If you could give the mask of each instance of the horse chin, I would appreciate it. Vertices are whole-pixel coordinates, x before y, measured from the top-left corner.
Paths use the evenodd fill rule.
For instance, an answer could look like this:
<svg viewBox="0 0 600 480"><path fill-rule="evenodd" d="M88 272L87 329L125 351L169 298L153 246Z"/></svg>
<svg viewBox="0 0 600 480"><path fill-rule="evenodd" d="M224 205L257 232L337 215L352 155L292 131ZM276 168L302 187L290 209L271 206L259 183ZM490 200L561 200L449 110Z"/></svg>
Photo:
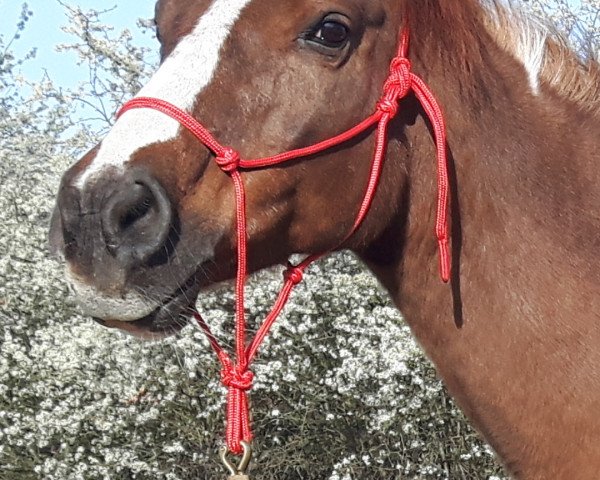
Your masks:
<svg viewBox="0 0 600 480"><path fill-rule="evenodd" d="M120 330L142 340L160 340L176 334L188 324L194 310L194 306L201 286L191 282L176 294L166 299L164 303L149 314L136 320L130 321L126 321L114 319L106 319L94 318L95 321L106 327Z"/></svg>

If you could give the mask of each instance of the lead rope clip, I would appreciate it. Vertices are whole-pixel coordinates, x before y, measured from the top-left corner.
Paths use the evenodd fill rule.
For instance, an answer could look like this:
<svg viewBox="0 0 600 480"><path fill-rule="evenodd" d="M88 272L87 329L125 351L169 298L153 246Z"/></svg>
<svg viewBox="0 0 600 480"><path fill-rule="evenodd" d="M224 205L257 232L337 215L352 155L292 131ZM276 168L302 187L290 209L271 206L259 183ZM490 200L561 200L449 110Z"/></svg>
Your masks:
<svg viewBox="0 0 600 480"><path fill-rule="evenodd" d="M223 447L220 451L220 457L222 462L230 474L227 480L250 480L250 477L246 473L253 455L252 447L248 442L242 441L240 443L243 449L242 459L237 467L231 462L227 456L228 455L228 451L227 447Z"/></svg>

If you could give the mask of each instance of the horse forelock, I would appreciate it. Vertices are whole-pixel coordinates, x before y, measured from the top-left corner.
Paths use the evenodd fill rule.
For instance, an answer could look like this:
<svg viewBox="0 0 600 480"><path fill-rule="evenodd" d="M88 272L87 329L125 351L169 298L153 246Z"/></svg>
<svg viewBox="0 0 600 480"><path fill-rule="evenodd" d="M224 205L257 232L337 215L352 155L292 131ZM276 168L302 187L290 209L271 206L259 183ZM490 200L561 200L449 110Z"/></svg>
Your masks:
<svg viewBox="0 0 600 480"><path fill-rule="evenodd" d="M600 112L600 64L590 56L586 63L574 50L567 38L548 22L538 17L523 7L510 0L480 0L486 14L485 21L489 31L501 47L522 63L526 70L532 90L536 95L540 93L541 84L545 84L555 91L558 95L577 104L582 109Z"/></svg>
<svg viewBox="0 0 600 480"><path fill-rule="evenodd" d="M212 81L220 61L221 51L243 9L252 0L214 0L197 22L195 27L188 35L181 39L176 47L137 96L148 96L165 100L185 110L191 110L200 94ZM133 110L125 113L115 124L102 143L97 154L91 163L81 174L75 184L81 189L91 177L109 167L120 169L131 160L135 153L145 147L176 139L180 130L180 123L154 110Z"/></svg>

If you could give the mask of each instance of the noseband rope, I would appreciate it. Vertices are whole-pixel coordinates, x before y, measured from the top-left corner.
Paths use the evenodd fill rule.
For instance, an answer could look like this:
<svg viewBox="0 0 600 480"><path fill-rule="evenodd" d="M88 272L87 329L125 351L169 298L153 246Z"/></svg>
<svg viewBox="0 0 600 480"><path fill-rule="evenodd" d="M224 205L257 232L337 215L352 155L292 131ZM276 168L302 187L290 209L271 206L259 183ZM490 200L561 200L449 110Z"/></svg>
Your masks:
<svg viewBox="0 0 600 480"><path fill-rule="evenodd" d="M194 315L199 325L205 333L222 366L221 381L228 390L227 405L227 447L231 453L238 455L244 452L244 443L252 441L247 394L253 387L253 373L248 369L255 358L262 343L287 302L294 287L301 282L305 271L310 264L343 244L358 230L369 211L378 187L387 148L388 126L399 110L399 101L413 92L420 102L432 125L437 152L438 196L435 232L438 242L441 279L445 282L449 282L451 266L447 217L449 190L447 158L446 129L443 113L432 92L423 81L411 71L411 64L407 57L409 38L406 28L401 35L398 53L391 63L389 74L385 82L381 99L377 103L375 112L359 124L341 134L311 146L282 153L274 156L251 160L243 159L237 150L221 145L205 127L190 115L172 104L156 98L138 97L126 103L118 113L118 117L131 109L147 108L159 111L176 120L189 131L214 154L217 165L230 176L234 184L236 205L237 243L235 363L229 353L223 349L206 322L197 311ZM284 273L284 284L272 309L252 340L247 345L244 301L247 272L247 225L245 188L240 171L270 167L295 159L311 156L344 143L356 137L377 124L375 148L366 190L352 228L340 244L324 253L310 255L297 265L289 263Z"/></svg>

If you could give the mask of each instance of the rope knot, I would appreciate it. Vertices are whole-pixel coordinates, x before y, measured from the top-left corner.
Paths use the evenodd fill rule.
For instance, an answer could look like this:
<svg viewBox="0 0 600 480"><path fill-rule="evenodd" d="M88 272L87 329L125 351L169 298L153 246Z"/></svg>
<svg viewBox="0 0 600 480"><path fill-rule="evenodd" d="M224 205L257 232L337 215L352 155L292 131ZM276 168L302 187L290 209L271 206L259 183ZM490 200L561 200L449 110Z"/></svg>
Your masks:
<svg viewBox="0 0 600 480"><path fill-rule="evenodd" d="M221 381L224 386L228 388L233 388L245 392L251 390L253 386L254 375L252 371L248 370L241 371L238 367L227 365L221 371Z"/></svg>
<svg viewBox="0 0 600 480"><path fill-rule="evenodd" d="M377 104L377 109L384 113L388 113L391 117L395 117L399 109L399 105L397 99L388 98L388 96L384 96Z"/></svg>
<svg viewBox="0 0 600 480"><path fill-rule="evenodd" d="M404 75L410 74L411 68L412 70L412 65L410 61L407 57L401 56L397 56L392 59L390 69L390 73L400 72Z"/></svg>
<svg viewBox="0 0 600 480"><path fill-rule="evenodd" d="M239 152L229 147L223 148L223 156L216 156L216 162L219 167L226 173L231 173L237 170L239 167L241 159Z"/></svg>
<svg viewBox="0 0 600 480"><path fill-rule="evenodd" d="M287 281L291 281L293 285L297 285L302 282L304 273L301 268L292 264L288 264L287 268L284 272L284 279Z"/></svg>
<svg viewBox="0 0 600 480"><path fill-rule="evenodd" d="M389 75L384 84L383 90L384 94L382 98L378 103L377 108L384 113L388 113L392 117L396 115L398 111L398 101L402 98L406 97L412 88L411 67L410 61L405 57L397 56L391 62Z"/></svg>

